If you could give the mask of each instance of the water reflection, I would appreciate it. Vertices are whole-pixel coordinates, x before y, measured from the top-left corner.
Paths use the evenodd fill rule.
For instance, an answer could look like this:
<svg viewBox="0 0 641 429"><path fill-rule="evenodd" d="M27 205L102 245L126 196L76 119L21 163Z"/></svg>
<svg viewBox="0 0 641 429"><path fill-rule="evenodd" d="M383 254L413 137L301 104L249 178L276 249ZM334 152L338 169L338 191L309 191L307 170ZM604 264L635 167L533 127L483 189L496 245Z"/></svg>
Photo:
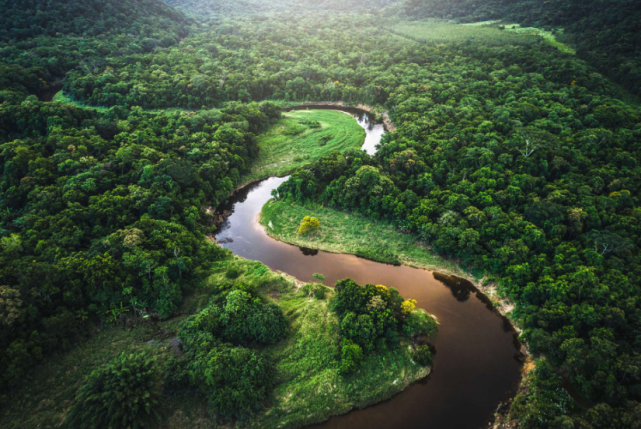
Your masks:
<svg viewBox="0 0 641 429"><path fill-rule="evenodd" d="M302 253L303 255L308 256L314 256L318 254L319 252L319 250L318 249L314 249L303 247L299 247L299 249Z"/></svg>

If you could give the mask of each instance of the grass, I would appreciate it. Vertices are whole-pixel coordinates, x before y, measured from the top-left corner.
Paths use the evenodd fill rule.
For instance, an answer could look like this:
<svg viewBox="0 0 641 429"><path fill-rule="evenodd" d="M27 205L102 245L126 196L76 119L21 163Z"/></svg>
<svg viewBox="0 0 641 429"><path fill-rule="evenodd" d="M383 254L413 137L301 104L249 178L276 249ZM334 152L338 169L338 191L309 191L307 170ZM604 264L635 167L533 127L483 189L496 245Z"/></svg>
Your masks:
<svg viewBox="0 0 641 429"><path fill-rule="evenodd" d="M311 298L303 291L288 293L280 299L280 304L292 322L290 334L285 340L266 350L276 364L277 382L271 401L271 407L258 415L248 426L258 428L294 428L321 422L334 415L344 414L355 408L361 408L389 398L414 382L428 375L430 369L412 362L407 343L398 350L375 354L368 357L359 371L345 378L339 374L337 357L339 353L337 317L328 310L328 301Z"/></svg>
<svg viewBox="0 0 641 429"><path fill-rule="evenodd" d="M243 178L242 182L246 183L272 176L283 176L301 167L309 164L335 150L342 151L352 148L360 149L365 137L365 132L352 116L339 111L329 110L298 110L284 113L282 118L273 125L264 133L258 136L259 153L253 164L250 172ZM306 123L318 123L318 129Z"/></svg>
<svg viewBox="0 0 641 429"><path fill-rule="evenodd" d="M442 258L435 254L412 235L399 232L391 225L382 221L377 221L355 214L350 214L319 206L306 207L282 201L271 201L264 206L259 219L269 235L282 241L304 247L338 253L352 254L381 262L394 263L398 261L403 264L414 267L445 272L467 278L473 277L478 280L480 272L473 276L456 263ZM319 219L321 226L317 232L306 235L297 234L297 230L303 216L313 216Z"/></svg>
<svg viewBox="0 0 641 429"><path fill-rule="evenodd" d="M485 23L485 25L463 25L441 20L432 19L424 21L401 22L389 28L392 33L415 41L433 43L437 44L444 43L457 43L471 41L487 46L495 46L519 44L531 44L536 43L538 39L536 35L528 32L507 32L498 28L495 24Z"/></svg>
<svg viewBox="0 0 641 429"><path fill-rule="evenodd" d="M276 367L276 383L267 408L260 412L249 421L240 423L238 427L261 428L295 428L324 421L332 416L346 413L352 409L364 407L386 399L401 391L412 383L428 375L430 370L413 362L410 356L409 344L405 344L398 350L370 355L359 370L351 376L343 377L338 372L339 335L337 318L329 309L328 304L333 292L328 287L325 299L320 300L310 296L309 289L296 283L292 278L270 271L262 263L238 258L216 264L210 282L211 286L235 284L257 292L280 305L290 323L290 331L285 339L274 345L263 348ZM228 279L233 272L233 280Z"/></svg>
<svg viewBox="0 0 641 429"><path fill-rule="evenodd" d="M52 100L52 101L61 103L62 104L72 105L78 108L85 109L93 109L100 112L107 112L112 108L101 106L91 106L74 100L65 95L61 89L55 95ZM154 113L167 112L165 113L180 112L190 112L190 110L182 108L174 107L173 108L157 109L143 109L147 112Z"/></svg>
<svg viewBox="0 0 641 429"><path fill-rule="evenodd" d="M122 352L131 352L145 350L158 356L161 362L167 362L173 352L167 340L174 337L181 322L189 314L197 312L206 306L210 296L220 288L237 287L254 291L267 300L280 304L291 326L288 336L277 344L263 348L275 365L276 383L266 408L248 421L238 423L236 427L267 428L293 428L323 421L334 415L343 414L354 408L363 407L387 399L428 374L430 370L411 361L409 344L404 344L399 350L370 355L358 372L348 377L339 376L337 358L339 337L337 317L329 311L327 298L331 297L332 291L328 287L326 299L311 298L307 288L299 288L297 282L290 277L273 272L261 263L232 256L212 264L213 273L204 287L186 298L180 310L181 316L159 323L140 323L130 329L110 326L69 351L59 353L47 359L33 371L29 379L6 400L0 413L0 428L61 427L77 391L87 375ZM161 427L175 429L225 427L219 425L208 415L206 403L199 394L166 392L159 408L163 418Z"/></svg>
<svg viewBox="0 0 641 429"><path fill-rule="evenodd" d="M530 35L534 35L542 38L549 44L557 48L562 52L573 55L576 55L576 50L566 44L561 42L556 39L556 35L551 31L545 30L539 28L533 27L522 27L518 24L504 24L505 30L511 33Z"/></svg>

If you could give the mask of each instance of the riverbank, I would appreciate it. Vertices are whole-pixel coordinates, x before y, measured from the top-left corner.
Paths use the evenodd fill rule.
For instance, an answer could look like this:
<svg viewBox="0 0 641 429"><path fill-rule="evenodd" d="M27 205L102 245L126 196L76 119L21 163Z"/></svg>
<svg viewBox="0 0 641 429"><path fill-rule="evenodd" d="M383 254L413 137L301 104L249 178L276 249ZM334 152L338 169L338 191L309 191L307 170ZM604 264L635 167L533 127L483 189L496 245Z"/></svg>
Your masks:
<svg viewBox="0 0 641 429"><path fill-rule="evenodd" d="M332 417L388 399L429 374L431 368L421 366L412 361L407 342L397 350L368 356L359 371L348 377L338 373L339 331L337 318L327 307L333 291L329 288L324 299L312 298L303 284L290 276L272 271L261 263L231 256L212 264L212 273L205 287L185 297L178 315L165 321L155 321L134 318L124 326L110 326L92 336L84 343L43 363L30 376L30 382L17 392L0 415L0 427L58 427L62 422L86 376L121 353L146 352L158 357L164 364L182 355L175 342L177 329L185 318L202 310L224 282L230 283L227 272L234 271L237 276L232 282L252 289L264 299L277 303L282 307L290 327L289 335L277 344L261 348L273 363L276 381L266 407L247 422L239 423L236 427L257 428L296 428L325 421ZM215 423L208 414L204 398L199 395L166 391L161 401L162 428L173 429L209 427L220 428L229 426ZM170 369L163 364L163 371L169 373Z"/></svg>
<svg viewBox="0 0 641 429"><path fill-rule="evenodd" d="M372 354L365 359L361 368L352 375L344 376L339 374L340 336L337 316L328 308L334 291L327 287L324 299L315 298L309 287L297 285L293 279L265 269L264 265L257 262L237 258L228 266L219 265L211 279L213 284L225 281L225 273L232 267L239 275L234 281L239 284L250 285L262 284L258 290L260 294L281 306L290 326L290 331L286 338L274 345L262 349L274 363L276 377L275 386L267 407L252 418L250 422L240 424L240 427L260 428L297 428L326 421L333 416L344 414L354 409L363 408L390 398L430 373L430 367L424 367L412 361L409 342L402 340L400 349ZM263 271L259 278L255 276Z"/></svg>
<svg viewBox="0 0 641 429"><path fill-rule="evenodd" d="M301 109L312 109L316 106L323 107L334 107L344 109L353 109L363 111L372 115L384 125L385 131L390 132L394 132L396 128L394 124L391 120L387 111L369 105L358 103L348 103L341 101L308 101L310 102L296 103L294 102L282 104L282 108L286 111Z"/></svg>
<svg viewBox="0 0 641 429"><path fill-rule="evenodd" d="M259 217L259 222L270 237L293 245L335 253L351 254L375 261L397 265L401 263L412 267L438 271L470 280L479 285L480 277L465 269L455 262L439 257L412 235L398 232L391 224L372 220L357 214L348 214L321 206L306 207L281 201L271 201L263 207ZM320 220L321 228L315 233L303 235L296 232L302 218L307 215L316 217Z"/></svg>
<svg viewBox="0 0 641 429"><path fill-rule="evenodd" d="M265 204L257 219L269 236L280 241L302 247L334 253L352 254L376 261L392 263L396 261L415 268L420 268L446 274L442 280L447 282L449 276L461 277L471 282L486 298L497 312L509 320L512 326L520 333L516 320L512 317L513 303L504 297L499 296L495 284L485 284L480 273L473 273L454 262L443 258L435 254L411 235L399 232L390 224L369 219L357 214L349 214L320 206L312 206L306 207L281 201L272 200ZM523 383L518 391L520 395L528 394L528 375L534 368L533 360L526 346L521 344L518 352L524 363L522 367ZM304 216L313 216L319 219L321 226L317 232L304 235L296 233L300 222ZM506 403L497 409L496 420L489 425L495 428L509 427L509 417L505 414L510 410Z"/></svg>

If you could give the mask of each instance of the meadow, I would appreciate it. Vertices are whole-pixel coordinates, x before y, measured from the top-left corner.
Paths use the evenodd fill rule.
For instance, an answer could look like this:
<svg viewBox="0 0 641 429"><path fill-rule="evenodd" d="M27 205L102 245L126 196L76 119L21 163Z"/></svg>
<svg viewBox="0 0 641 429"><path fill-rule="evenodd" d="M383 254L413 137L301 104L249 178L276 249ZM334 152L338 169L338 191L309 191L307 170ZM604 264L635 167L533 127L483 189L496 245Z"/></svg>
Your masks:
<svg viewBox="0 0 641 429"><path fill-rule="evenodd" d="M283 117L274 124L264 133L258 136L259 153L253 164L250 172L243 177L242 182L247 183L273 176L283 176L334 151L342 151L353 148L360 148L365 138L365 132L358 124L351 115L335 110L296 110L283 113Z"/></svg>
<svg viewBox="0 0 641 429"><path fill-rule="evenodd" d="M279 240L299 246L337 253L352 254L380 262L397 265L401 263L413 267L444 272L467 278L475 278L472 274L455 262L440 257L410 234L401 233L388 222L374 220L355 213L349 214L319 205L303 206L283 201L271 201L263 207L259 220L269 235ZM316 232L308 234L296 233L303 216L312 216L319 219L321 226Z"/></svg>

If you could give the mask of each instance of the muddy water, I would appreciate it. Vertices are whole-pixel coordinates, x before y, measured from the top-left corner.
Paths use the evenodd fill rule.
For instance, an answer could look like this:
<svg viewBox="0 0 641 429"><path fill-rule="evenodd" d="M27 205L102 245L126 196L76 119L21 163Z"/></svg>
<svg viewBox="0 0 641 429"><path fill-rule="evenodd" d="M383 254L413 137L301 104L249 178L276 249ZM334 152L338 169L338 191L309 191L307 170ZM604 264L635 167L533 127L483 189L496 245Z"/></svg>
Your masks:
<svg viewBox="0 0 641 429"><path fill-rule="evenodd" d="M519 346L515 339L515 332L508 322L491 308L486 299L467 281L454 278L445 279L441 276L425 270L381 264L355 257L305 249L279 242L268 237L256 219L262 207L270 198L271 191L287 178L271 178L243 189L229 203L232 214L222 226L216 237L219 243L240 256L263 262L271 268L288 273L303 281L312 281L312 273L319 272L326 276L326 284L334 284L337 280L349 277L362 284L369 283L382 284L397 288L404 297L416 299L419 306L437 317L440 324L438 338L435 342L436 354L432 372L428 378L415 384L386 402L331 419L321 426L329 428L478 428L487 426L500 402L507 400L515 394L520 380L520 365L515 356Z"/></svg>

